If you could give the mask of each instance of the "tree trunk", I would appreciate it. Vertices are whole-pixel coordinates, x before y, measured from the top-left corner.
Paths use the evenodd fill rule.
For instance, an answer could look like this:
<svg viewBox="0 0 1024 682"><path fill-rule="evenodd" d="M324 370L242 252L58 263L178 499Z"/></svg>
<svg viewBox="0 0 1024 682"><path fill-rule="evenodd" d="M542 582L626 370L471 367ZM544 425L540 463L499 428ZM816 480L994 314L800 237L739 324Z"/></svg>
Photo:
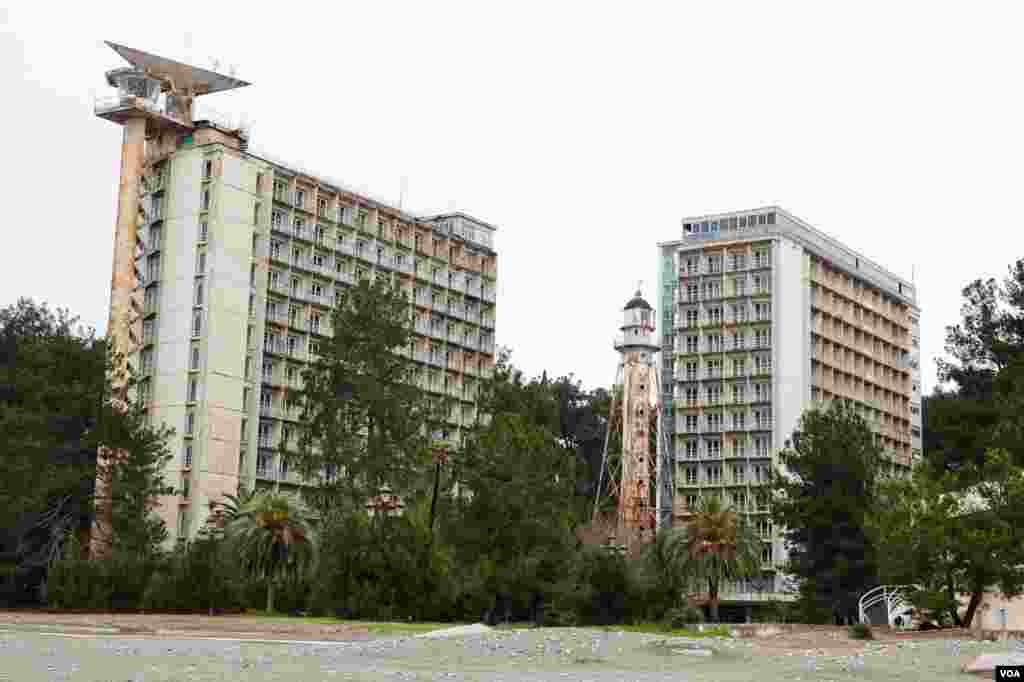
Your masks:
<svg viewBox="0 0 1024 682"><path fill-rule="evenodd" d="M953 604L950 609L954 625L957 627L965 627L963 622L959 615L957 605L957 599L952 576L947 574L947 593Z"/></svg>
<svg viewBox="0 0 1024 682"><path fill-rule="evenodd" d="M709 579L708 583L709 591L709 620L713 623L719 623L719 603L718 584L717 580Z"/></svg>
<svg viewBox="0 0 1024 682"><path fill-rule="evenodd" d="M963 619L962 627L966 628L970 628L976 611L980 603L984 593L983 590L977 590L972 592L968 606Z"/></svg>
<svg viewBox="0 0 1024 682"><path fill-rule="evenodd" d="M266 610L268 615L273 613L274 603L274 580L269 578L267 588L267 597Z"/></svg>

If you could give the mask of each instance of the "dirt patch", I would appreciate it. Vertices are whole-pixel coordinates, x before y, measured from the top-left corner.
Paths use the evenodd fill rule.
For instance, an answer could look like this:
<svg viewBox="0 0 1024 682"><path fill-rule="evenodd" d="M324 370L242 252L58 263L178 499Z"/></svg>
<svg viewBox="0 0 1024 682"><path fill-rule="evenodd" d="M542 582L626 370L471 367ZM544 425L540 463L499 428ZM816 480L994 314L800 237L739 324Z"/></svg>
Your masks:
<svg viewBox="0 0 1024 682"><path fill-rule="evenodd" d="M118 634L153 635L187 634L193 636L236 636L242 638L264 638L306 640L345 641L369 638L369 630L356 624L323 622L299 618L258 618L234 615L216 616L160 614L65 614L38 612L0 611L0 627L15 627L22 626L93 630L114 630Z"/></svg>
<svg viewBox="0 0 1024 682"><path fill-rule="evenodd" d="M975 638L970 631L959 629L939 630L926 632L894 631L884 627L873 628L874 640L856 640L850 638L846 627L831 626L790 625L781 627L782 631L749 638L753 651L770 655L811 654L819 656L838 656L851 655L870 646L877 648L898 647L905 643L952 639L971 639Z"/></svg>

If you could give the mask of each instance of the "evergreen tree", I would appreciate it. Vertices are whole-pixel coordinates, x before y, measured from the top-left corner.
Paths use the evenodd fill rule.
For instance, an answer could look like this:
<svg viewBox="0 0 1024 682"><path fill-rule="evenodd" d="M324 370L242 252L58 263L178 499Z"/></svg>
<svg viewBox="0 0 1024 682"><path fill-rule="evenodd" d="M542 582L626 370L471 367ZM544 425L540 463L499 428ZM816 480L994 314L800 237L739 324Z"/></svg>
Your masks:
<svg viewBox="0 0 1024 682"><path fill-rule="evenodd" d="M805 412L786 449L779 453L782 470L774 472L772 510L775 522L785 528L785 538L790 555L789 571L799 579L801 587L801 603L808 619L852 622L857 618L858 599L864 591L877 583L877 557L870 533L867 515L877 502L877 483L881 453L867 424L851 409L836 400L828 411L812 410Z"/></svg>
<svg viewBox="0 0 1024 682"><path fill-rule="evenodd" d="M298 451L294 456L300 471L320 482L308 497L321 512L338 505L351 509L362 509L369 499L386 490L403 497L428 486L430 439L447 407L446 401L429 399L418 384L421 377L413 359L398 352L411 348L410 303L404 294L379 280L373 283L364 280L344 291L333 314L333 336L322 343L320 355L303 374L304 384L300 399L304 409Z"/></svg>

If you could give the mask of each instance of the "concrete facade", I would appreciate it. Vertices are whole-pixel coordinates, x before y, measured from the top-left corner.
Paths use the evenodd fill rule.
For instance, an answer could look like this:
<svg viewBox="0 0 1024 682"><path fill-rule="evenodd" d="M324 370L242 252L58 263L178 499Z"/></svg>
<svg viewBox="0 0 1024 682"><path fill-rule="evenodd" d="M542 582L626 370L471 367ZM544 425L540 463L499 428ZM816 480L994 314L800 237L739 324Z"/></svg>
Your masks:
<svg viewBox="0 0 1024 682"><path fill-rule="evenodd" d="M751 518L763 540L764 578L731 588L733 602L782 598L785 578L777 571L787 557L779 528L773 528L763 485L805 409L838 399L850 402L870 424L884 451L887 470L904 473L920 455L919 313L914 286L777 207L683 219L682 239L659 244L659 295L662 386L671 453L677 465L674 491L684 510L703 495L717 495Z"/></svg>
<svg viewBox="0 0 1024 682"><path fill-rule="evenodd" d="M330 334L330 314L340 290L362 279L383 278L409 295L416 343L402 353L420 362L419 385L426 391L456 400L446 428L433 437L457 443L462 428L475 423L478 382L493 370L497 270L492 226L461 214L413 216L305 172L243 151L238 139L200 121L192 135L153 144L147 161L145 201L150 208L136 259L142 305L141 342L133 359L151 418L176 429L171 445L174 456L164 476L177 492L160 501L159 510L172 539L194 536L222 496L258 486L298 486L303 484L282 453L293 441L298 413L287 400L288 390L301 389L301 370Z"/></svg>

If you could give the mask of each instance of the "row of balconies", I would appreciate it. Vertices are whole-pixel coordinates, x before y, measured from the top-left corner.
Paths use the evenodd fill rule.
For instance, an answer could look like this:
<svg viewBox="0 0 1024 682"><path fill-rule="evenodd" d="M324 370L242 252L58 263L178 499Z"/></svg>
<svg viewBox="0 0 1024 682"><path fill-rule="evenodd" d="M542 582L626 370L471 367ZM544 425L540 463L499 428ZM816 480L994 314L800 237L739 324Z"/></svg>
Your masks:
<svg viewBox="0 0 1024 682"><path fill-rule="evenodd" d="M771 339L764 336L756 337L749 341L736 342L731 339L725 340L721 343L715 344L703 342L696 345L694 350L687 350L692 347L687 345L685 337L676 336L675 349L675 354L708 354L730 352L741 352L771 349Z"/></svg>
<svg viewBox="0 0 1024 682"><path fill-rule="evenodd" d="M845 278L826 278L819 269L814 268L812 272L811 281L819 287L812 300L818 301L822 293L819 289L824 288L840 295L843 299L856 303L867 310L891 321L896 321L903 327L910 329L912 320L912 313L909 306L905 312L900 312L897 306L893 304L891 298L888 306L875 302L875 297L864 288L856 289L846 282Z"/></svg>
<svg viewBox="0 0 1024 682"><path fill-rule="evenodd" d="M757 476L744 477L728 476L722 472L717 476L710 474L701 467L697 476L685 475L685 467L680 467L684 471L677 473L678 487L712 486L763 486L768 484L768 478L759 472ZM745 505L741 505L734 510L742 512L752 512L763 511L751 499ZM737 505L733 501L734 509Z"/></svg>
<svg viewBox="0 0 1024 682"><path fill-rule="evenodd" d="M727 256L722 262L715 266L707 262L706 257L702 258L700 263L693 267L689 267L685 264L681 264L678 271L680 277L688 277L712 275L720 275L724 273L741 272L771 268L771 257L767 255L761 258L747 258L735 261Z"/></svg>
<svg viewBox="0 0 1024 682"><path fill-rule="evenodd" d="M686 382L752 378L770 376L772 373L772 369L770 364L753 365L750 369L730 370L705 369L694 372L690 372L681 364L677 366L674 375L674 380L678 382Z"/></svg>
<svg viewBox="0 0 1024 682"><path fill-rule="evenodd" d="M853 350L875 361L889 366L901 372L908 372L911 366L910 357L910 352L906 350L900 353L895 350L888 350L884 348L876 350L874 343L863 339L859 341L830 328L819 318L812 323L812 333L821 339L825 339L845 349ZM899 346L890 346L890 348L899 348Z"/></svg>
<svg viewBox="0 0 1024 682"><path fill-rule="evenodd" d="M705 314L700 315L697 319L688 319L683 311L681 311L674 316L673 329L697 329L705 327L716 327L763 323L768 323L772 322L770 314L757 315L750 313L734 315L730 312L715 317Z"/></svg>
<svg viewBox="0 0 1024 682"><path fill-rule="evenodd" d="M836 360L834 354L821 352L816 349L812 349L811 357L813 361L820 363L820 365L856 378L861 383L872 384L886 390L908 396L911 392L911 377L902 374L885 376L884 370L877 370L873 367L869 367L864 363L859 363L853 360ZM817 375L822 383L827 381L830 385L840 383L833 379L829 379L824 376L824 370L819 368Z"/></svg>
<svg viewBox="0 0 1024 682"><path fill-rule="evenodd" d="M459 290L472 295L478 295L473 291L469 291L462 276L449 287L447 276L448 266L437 270L427 267L430 261L423 262L423 268L414 268L412 253L405 253L401 263L392 257L403 252L392 245L397 244L413 250L413 239L391 240L378 239L373 229L362 230L369 237L365 240L348 238L333 239L328 237L324 227L318 233L314 226L305 224L297 225L282 214L282 219L272 219L271 224L272 231L328 249L333 249L347 255L364 259L375 264L393 269L425 279L435 284ZM452 266L479 273L486 277L496 278L493 268L482 266L479 254L470 258L460 251L452 262L447 256L439 257L427 253L421 248L414 251L427 258L433 258Z"/></svg>
<svg viewBox="0 0 1024 682"><path fill-rule="evenodd" d="M703 292L692 293L681 287L676 289L674 300L676 304L695 304L703 302L718 301L735 298L770 296L772 287L765 285L740 288L730 287L724 287L717 290L707 290Z"/></svg>
<svg viewBox="0 0 1024 682"><path fill-rule="evenodd" d="M679 454L675 457L676 464L693 464L702 463L706 461L741 461L745 462L749 460L760 459L770 460L770 455L768 450L757 450L750 452L743 450L729 449L723 448L716 455L710 451L702 449L698 452L696 456L690 456L685 453Z"/></svg>
<svg viewBox="0 0 1024 682"><path fill-rule="evenodd" d="M738 397L729 396L696 398L698 399L687 398L682 391L677 390L674 397L674 407L678 409L698 409L716 407L723 407L750 405L771 402L771 393L767 392L745 394Z"/></svg>
<svg viewBox="0 0 1024 682"><path fill-rule="evenodd" d="M731 420L724 420L716 425L698 423L695 427L687 424L683 415L678 415L676 423L676 433L691 435L734 433L765 432L772 431L774 422L770 419L755 420L751 423L736 423Z"/></svg>

